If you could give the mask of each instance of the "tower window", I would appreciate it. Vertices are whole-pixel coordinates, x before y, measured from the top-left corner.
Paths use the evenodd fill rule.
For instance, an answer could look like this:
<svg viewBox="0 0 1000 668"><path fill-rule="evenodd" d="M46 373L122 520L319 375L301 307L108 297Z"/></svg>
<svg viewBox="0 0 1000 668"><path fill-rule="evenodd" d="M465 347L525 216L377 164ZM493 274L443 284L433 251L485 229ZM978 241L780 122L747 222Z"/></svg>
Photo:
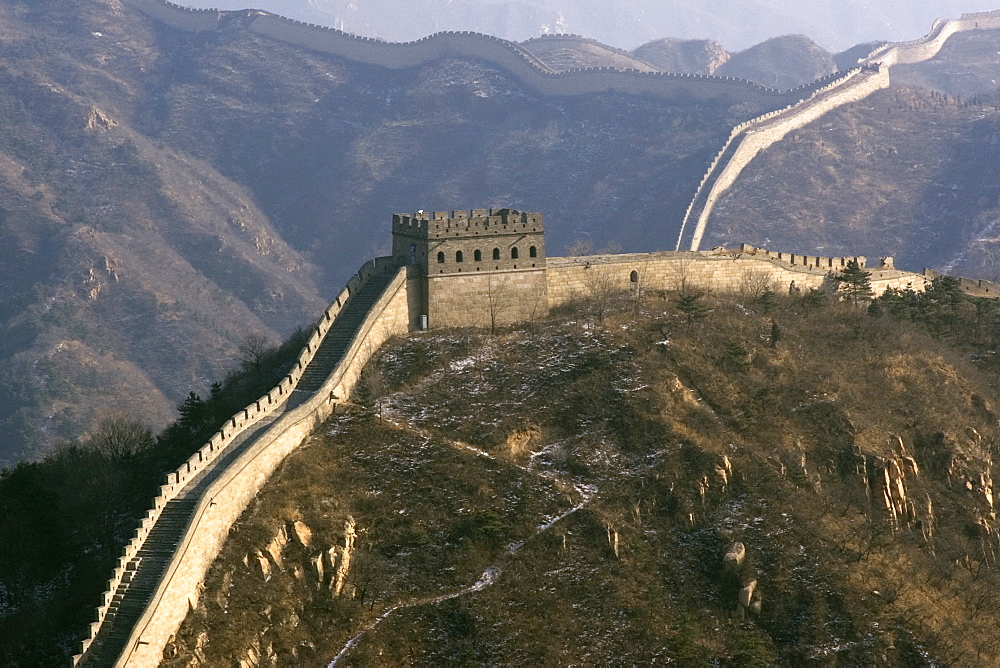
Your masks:
<svg viewBox="0 0 1000 668"><path fill-rule="evenodd" d="M511 250L511 259L518 259L519 255L517 247L513 247Z"/></svg>
<svg viewBox="0 0 1000 668"><path fill-rule="evenodd" d="M499 260L500 258L500 252L499 248L494 248L493 251L493 259L495 260Z"/></svg>
<svg viewBox="0 0 1000 668"><path fill-rule="evenodd" d="M474 253L474 261L477 262L481 262L482 260L482 254L480 250L475 250Z"/></svg>
<svg viewBox="0 0 1000 668"><path fill-rule="evenodd" d="M437 255L437 262L440 263L444 263L445 261L445 254L442 252L438 252Z"/></svg>
<svg viewBox="0 0 1000 668"><path fill-rule="evenodd" d="M638 283L638 272L633 270L630 275L630 282L634 284Z"/></svg>
<svg viewBox="0 0 1000 668"><path fill-rule="evenodd" d="M537 249L534 245L529 248L529 257L533 258L537 257Z"/></svg>
<svg viewBox="0 0 1000 668"><path fill-rule="evenodd" d="M464 259L463 252L460 250L456 252L456 262L460 263L464 261Z"/></svg>

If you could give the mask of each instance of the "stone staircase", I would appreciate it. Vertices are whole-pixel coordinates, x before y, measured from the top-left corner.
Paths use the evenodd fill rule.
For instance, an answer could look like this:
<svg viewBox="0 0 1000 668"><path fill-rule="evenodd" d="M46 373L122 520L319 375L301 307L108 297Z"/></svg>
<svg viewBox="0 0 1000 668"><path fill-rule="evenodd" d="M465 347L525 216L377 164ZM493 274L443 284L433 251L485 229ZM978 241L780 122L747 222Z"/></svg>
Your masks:
<svg viewBox="0 0 1000 668"><path fill-rule="evenodd" d="M371 275L357 293L352 296L334 321L313 358L304 371L292 395L285 404L250 427L231 444L223 454L188 481L179 495L165 505L135 557L126 566L126 573L117 589L98 633L81 663L89 667L113 666L123 652L135 625L143 614L166 571L168 565L192 518L196 505L207 487L220 477L231 463L252 446L274 421L309 398L324 383L343 356L369 311L393 278L393 273Z"/></svg>

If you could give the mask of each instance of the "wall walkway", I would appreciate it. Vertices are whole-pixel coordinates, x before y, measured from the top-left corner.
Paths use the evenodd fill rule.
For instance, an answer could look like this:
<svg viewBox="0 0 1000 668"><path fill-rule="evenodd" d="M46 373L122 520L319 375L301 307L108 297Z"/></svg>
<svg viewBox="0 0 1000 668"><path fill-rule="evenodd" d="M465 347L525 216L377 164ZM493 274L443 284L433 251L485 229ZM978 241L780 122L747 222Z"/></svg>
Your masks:
<svg viewBox="0 0 1000 668"><path fill-rule="evenodd" d="M756 155L786 136L788 132L800 128L839 106L860 100L889 85L889 66L897 64L922 62L935 56L951 36L960 32L983 29L1000 29L1000 11L966 14L956 20L935 22L930 33L919 40L886 45L875 50L861 62L861 67L816 90L808 98L736 126L702 178L682 221L676 249L699 250L714 204L732 185Z"/></svg>
<svg viewBox="0 0 1000 668"><path fill-rule="evenodd" d="M168 478L118 564L80 655L74 656L74 665L101 666L143 666L159 664L164 646L198 598L198 587L236 519L284 457L301 443L316 426L331 414L338 399L348 397L369 357L387 338L408 331L407 270L396 266L390 258L381 258L365 264L326 311L290 374L273 390L229 421L217 435Z"/></svg>

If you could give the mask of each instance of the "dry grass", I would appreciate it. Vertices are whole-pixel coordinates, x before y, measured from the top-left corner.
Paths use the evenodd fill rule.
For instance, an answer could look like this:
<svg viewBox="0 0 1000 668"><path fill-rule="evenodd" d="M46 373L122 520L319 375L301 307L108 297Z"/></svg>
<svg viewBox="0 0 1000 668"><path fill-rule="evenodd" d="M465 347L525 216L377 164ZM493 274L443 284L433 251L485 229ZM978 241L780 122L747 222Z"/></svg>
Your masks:
<svg viewBox="0 0 1000 668"><path fill-rule="evenodd" d="M204 603L184 624L181 657L189 656L200 632L220 656L243 656L254 639L266 639L277 662L323 663L388 606L460 590L494 567L501 577L481 591L396 611L364 636L346 657L354 665L472 663L563 664L680 662L734 665L824 663L911 665L934 660L960 665L995 661L1000 610L985 593L996 587L996 532L976 534L977 521L993 527L982 487L993 474L987 438L973 441L969 430L991 434L990 387L962 354L907 325L836 304L818 308L788 297L765 309L745 294L742 301L706 296L711 313L692 324L675 311L671 295L650 295L638 305L624 300L604 314L603 322L562 320L496 332L436 331L391 343L379 356L386 424L372 414L340 419L291 459L239 525L209 580ZM331 600L286 572L271 578L283 586L262 597L260 575L246 574L239 559L269 542L280 523L302 518L324 546L336 540L346 514L359 520L358 572L371 580L362 597ZM902 482L917 513L893 523L880 499L881 469L895 452L887 443L889 434L900 434L920 473L907 470ZM761 614L741 624L734 618L737 589L752 577L764 595ZM749 557L737 580L722 573L721 556L734 539L745 543ZM231 592L225 617L213 604L225 584ZM279 607L297 612L298 630L287 630L291 612L273 621ZM785 334L773 348L769 342L772 317ZM548 520L571 508L578 508L549 527ZM930 499L934 518L923 513Z"/></svg>

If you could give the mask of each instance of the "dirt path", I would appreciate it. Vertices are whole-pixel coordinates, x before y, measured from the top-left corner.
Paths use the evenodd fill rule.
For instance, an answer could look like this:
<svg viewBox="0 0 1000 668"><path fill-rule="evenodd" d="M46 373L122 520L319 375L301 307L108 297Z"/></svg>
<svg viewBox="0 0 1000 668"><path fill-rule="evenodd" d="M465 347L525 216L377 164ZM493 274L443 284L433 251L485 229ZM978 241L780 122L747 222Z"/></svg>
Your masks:
<svg viewBox="0 0 1000 668"><path fill-rule="evenodd" d="M328 668L335 668L363 638L368 633L397 611L425 605L431 605L481 591L498 581L502 571L499 565L501 559L485 569L480 578L473 585L448 593L426 597L394 605L383 612L374 620L350 639L328 665ZM556 483L563 489L570 488L575 490L580 499L576 504L567 510L542 522L530 536L522 541L508 545L504 557L516 554L530 541L548 531L560 522L587 506L597 493L597 487L580 485L566 480L550 472L537 470L533 465L528 466L502 460L538 477ZM472 452L478 456L493 460L499 460L489 453L468 444L457 441L449 441L454 447ZM414 428L401 420L383 417L385 421L402 430L409 431L429 438L430 434L423 430Z"/></svg>

